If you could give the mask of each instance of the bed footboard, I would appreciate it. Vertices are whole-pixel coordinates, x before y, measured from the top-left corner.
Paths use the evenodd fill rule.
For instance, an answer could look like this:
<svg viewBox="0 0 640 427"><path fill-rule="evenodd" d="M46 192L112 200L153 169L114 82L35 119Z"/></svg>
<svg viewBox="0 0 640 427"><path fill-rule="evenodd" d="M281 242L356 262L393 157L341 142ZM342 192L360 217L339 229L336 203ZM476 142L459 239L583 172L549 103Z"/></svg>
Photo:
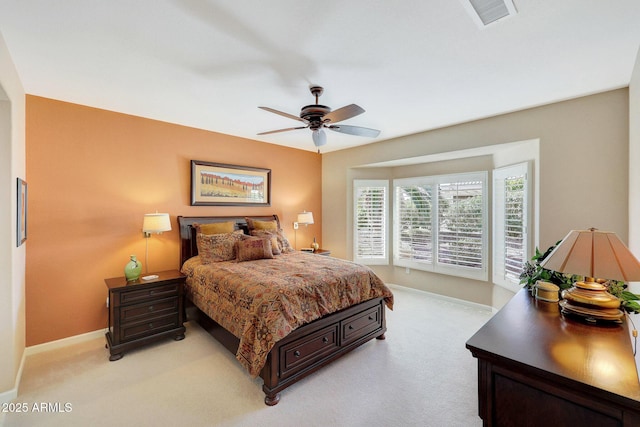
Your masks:
<svg viewBox="0 0 640 427"><path fill-rule="evenodd" d="M357 305L317 320L296 330L275 345L269 354L267 362L260 375L264 381L263 390L266 396L265 403L271 406L277 404L279 400L279 392L296 382L364 343L374 338L384 339L386 328L384 299L376 298Z"/></svg>
<svg viewBox="0 0 640 427"><path fill-rule="evenodd" d="M277 343L270 352L260 375L264 382L265 404L272 406L279 402L281 391L303 378L368 341L374 338L383 339L386 329L384 298L375 298L324 317L299 328ZM235 355L239 344L238 339L196 308L198 323Z"/></svg>

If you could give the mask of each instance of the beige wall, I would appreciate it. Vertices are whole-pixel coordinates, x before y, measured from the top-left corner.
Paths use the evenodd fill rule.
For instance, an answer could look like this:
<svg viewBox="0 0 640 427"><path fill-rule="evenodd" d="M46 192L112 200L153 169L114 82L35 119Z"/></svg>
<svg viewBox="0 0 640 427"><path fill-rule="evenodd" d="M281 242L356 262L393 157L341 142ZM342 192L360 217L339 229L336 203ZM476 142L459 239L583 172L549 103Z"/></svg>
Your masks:
<svg viewBox="0 0 640 427"><path fill-rule="evenodd" d="M365 178L369 172L378 178L385 172L390 179L398 174L432 172L437 174L459 172L471 169L490 170L495 166L504 166L506 162L498 151L486 157L440 161L416 166L369 171L358 166L416 157L432 162L451 152L469 153L482 147L526 141L538 141L526 147L535 163L537 185L536 192L539 227L535 230L536 244L545 249L573 229L593 227L616 232L627 242L628 231L628 89L622 89L467 123L401 138L325 154L323 158L323 197L325 201L323 215L325 223L323 241L338 256L352 258L351 235L349 229L351 218L351 190L353 177ZM512 294L488 283L413 270L409 273L394 267L373 267L388 281L499 308Z"/></svg>
<svg viewBox="0 0 640 427"><path fill-rule="evenodd" d="M321 187L321 156L316 153L289 148L29 95L27 99L27 169L29 173L29 238L27 247L26 290L27 346L34 345L105 328L107 321L105 278L121 276L131 253L144 263L145 241L141 232L143 215L156 210L170 214L174 230L149 238L149 272L179 268L179 239L176 216L239 215L259 215L278 214L287 235L294 241L293 223L301 210L313 211L316 223L297 231L297 241L307 247L315 235L321 237L322 212ZM190 160L207 161L272 169L271 207L214 207L190 206Z"/></svg>
<svg viewBox="0 0 640 427"><path fill-rule="evenodd" d="M0 180L2 184L0 188L0 229L0 402L7 402L16 397L18 373L25 347L25 245L16 247L16 213L17 177L26 178L25 165L25 94L18 76L1 34L0 35Z"/></svg>

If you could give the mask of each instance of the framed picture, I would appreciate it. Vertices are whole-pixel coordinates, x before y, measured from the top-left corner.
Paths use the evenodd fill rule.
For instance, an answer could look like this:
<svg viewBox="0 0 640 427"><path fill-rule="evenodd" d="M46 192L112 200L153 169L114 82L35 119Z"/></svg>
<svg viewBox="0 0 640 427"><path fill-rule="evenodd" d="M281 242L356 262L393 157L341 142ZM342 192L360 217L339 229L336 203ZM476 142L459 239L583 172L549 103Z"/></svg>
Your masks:
<svg viewBox="0 0 640 427"><path fill-rule="evenodd" d="M21 246L27 239L27 182L17 177L17 247Z"/></svg>
<svg viewBox="0 0 640 427"><path fill-rule="evenodd" d="M200 205L207 206L270 206L271 178L271 169L266 169L191 160L191 205L196 206Z"/></svg>

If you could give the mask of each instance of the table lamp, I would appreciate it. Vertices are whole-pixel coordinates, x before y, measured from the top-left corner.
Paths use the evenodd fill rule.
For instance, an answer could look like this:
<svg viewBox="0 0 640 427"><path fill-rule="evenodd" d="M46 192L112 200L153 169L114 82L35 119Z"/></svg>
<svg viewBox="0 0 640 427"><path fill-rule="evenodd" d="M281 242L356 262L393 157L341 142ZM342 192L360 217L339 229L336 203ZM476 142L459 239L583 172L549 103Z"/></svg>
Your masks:
<svg viewBox="0 0 640 427"><path fill-rule="evenodd" d="M640 280L640 263L621 240L612 232L602 231L592 228L588 230L572 230L540 265L546 269L593 278L599 278L623 281L627 282Z"/></svg>
<svg viewBox="0 0 640 427"><path fill-rule="evenodd" d="M151 236L152 233L159 234L165 231L171 231L171 225L170 218L168 213L159 213L155 213L145 214L143 222L143 232L146 240L145 261L145 270L148 274L148 240Z"/></svg>
<svg viewBox="0 0 640 427"><path fill-rule="evenodd" d="M296 248L297 248L297 230L300 224L307 226L310 224L314 224L314 221L312 212L303 211L303 212L297 214L297 220L294 224L294 240Z"/></svg>
<svg viewBox="0 0 640 427"><path fill-rule="evenodd" d="M608 320L619 321L623 314L618 308L621 302L606 291L606 287L594 279L629 281L640 281L640 263L627 247L613 232L602 231L592 228L587 230L572 230L540 265L546 269L576 275L584 276L585 280L580 282L576 282L573 287L562 292L562 296L566 300L559 302L564 312L580 315L590 321L601 320Z"/></svg>

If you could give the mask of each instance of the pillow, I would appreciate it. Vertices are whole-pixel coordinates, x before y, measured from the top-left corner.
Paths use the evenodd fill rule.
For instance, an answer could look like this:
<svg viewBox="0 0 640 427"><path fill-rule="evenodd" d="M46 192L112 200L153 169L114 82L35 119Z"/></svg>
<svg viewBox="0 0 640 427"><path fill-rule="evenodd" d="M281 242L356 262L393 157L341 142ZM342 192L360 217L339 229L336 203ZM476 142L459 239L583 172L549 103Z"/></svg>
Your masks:
<svg viewBox="0 0 640 427"><path fill-rule="evenodd" d="M272 251L273 255L278 255L282 253L282 249L278 239L277 233L269 231L261 230L253 230L250 235L266 239L270 239L271 241Z"/></svg>
<svg viewBox="0 0 640 427"><path fill-rule="evenodd" d="M280 228L280 229L277 230L278 239L279 245L280 243L281 250L283 253L295 251L293 247L292 247L285 234L284 235L284 230Z"/></svg>
<svg viewBox="0 0 640 427"><path fill-rule="evenodd" d="M278 229L274 231L258 230L253 230L250 232L252 236L263 237L269 235L276 236L278 244L277 246L280 253L293 252L294 250L284 233L283 229Z"/></svg>
<svg viewBox="0 0 640 427"><path fill-rule="evenodd" d="M237 251L237 256L236 258L238 262L262 259L269 259L273 258L271 239L251 238L241 240L236 243Z"/></svg>
<svg viewBox="0 0 640 427"><path fill-rule="evenodd" d="M192 224L196 227L196 232L201 233L206 235L219 234L231 233L235 231L235 222L231 221L229 222L201 224L196 223Z"/></svg>
<svg viewBox="0 0 640 427"><path fill-rule="evenodd" d="M278 225L277 220L266 221L256 220L246 217L245 217L249 230L260 230L273 231L277 231Z"/></svg>
<svg viewBox="0 0 640 427"><path fill-rule="evenodd" d="M236 256L235 247L236 242L242 238L243 233L233 232L235 233L217 234L213 234L209 235L198 232L196 241L199 255L203 264L207 264L215 262L229 261L235 259Z"/></svg>

